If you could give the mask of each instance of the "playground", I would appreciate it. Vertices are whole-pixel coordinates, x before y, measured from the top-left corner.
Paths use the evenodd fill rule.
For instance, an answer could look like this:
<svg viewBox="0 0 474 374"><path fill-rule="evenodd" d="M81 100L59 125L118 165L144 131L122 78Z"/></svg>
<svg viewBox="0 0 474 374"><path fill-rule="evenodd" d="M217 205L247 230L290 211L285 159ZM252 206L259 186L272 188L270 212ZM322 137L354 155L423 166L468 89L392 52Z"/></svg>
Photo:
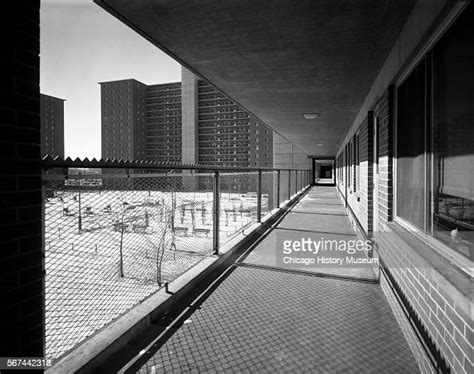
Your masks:
<svg viewBox="0 0 474 374"><path fill-rule="evenodd" d="M56 358L64 354L78 343L155 292L167 282L171 281L213 252L213 192L113 191L88 190L64 191L58 190L45 201L46 301L46 350L48 358ZM256 194L220 193L220 244L224 243L242 230L256 221L257 210ZM262 197L262 211L264 215L268 210L268 195ZM91 320L91 315L98 316Z"/></svg>

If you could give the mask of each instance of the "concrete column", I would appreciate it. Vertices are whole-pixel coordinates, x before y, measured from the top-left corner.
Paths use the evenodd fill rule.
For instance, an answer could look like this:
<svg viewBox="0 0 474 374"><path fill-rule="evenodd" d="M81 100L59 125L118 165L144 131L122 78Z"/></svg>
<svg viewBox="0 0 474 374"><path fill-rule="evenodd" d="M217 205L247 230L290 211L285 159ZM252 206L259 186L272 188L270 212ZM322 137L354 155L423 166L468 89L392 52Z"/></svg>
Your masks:
<svg viewBox="0 0 474 374"><path fill-rule="evenodd" d="M183 67L182 68L182 150L182 162L194 164L198 162L198 79L193 73ZM195 182L194 178L189 171L183 171L183 188L188 191L195 189Z"/></svg>
<svg viewBox="0 0 474 374"><path fill-rule="evenodd" d="M182 70L182 163L198 163L198 85L198 81L195 75L183 67Z"/></svg>

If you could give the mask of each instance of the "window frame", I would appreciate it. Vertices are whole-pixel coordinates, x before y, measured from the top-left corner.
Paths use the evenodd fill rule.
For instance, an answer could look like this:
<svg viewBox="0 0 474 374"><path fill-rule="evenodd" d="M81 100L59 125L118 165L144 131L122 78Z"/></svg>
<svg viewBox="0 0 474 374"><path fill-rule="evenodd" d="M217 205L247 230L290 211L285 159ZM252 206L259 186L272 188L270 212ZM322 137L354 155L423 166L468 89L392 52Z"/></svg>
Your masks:
<svg viewBox="0 0 474 374"><path fill-rule="evenodd" d="M354 182L355 180L354 188L354 192L359 192L360 190L360 135L361 129L357 130L354 136Z"/></svg>
<svg viewBox="0 0 474 374"><path fill-rule="evenodd" d="M391 105L393 105L392 142L393 165L392 169L393 193L393 221L407 230L417 238L441 255L463 272L473 278L474 274L473 261L458 252L433 236L433 197L432 188L434 184L434 158L432 154L433 134L433 87L433 67L432 52L438 42L468 6L474 6L474 4L466 3L456 3L431 36L415 55L405 68L394 81L394 93ZM423 230L417 227L398 215L397 199L398 191L398 156L397 152L398 130L398 89L421 63L425 63L425 119L424 123L425 129L424 186L424 200L423 204L425 213Z"/></svg>

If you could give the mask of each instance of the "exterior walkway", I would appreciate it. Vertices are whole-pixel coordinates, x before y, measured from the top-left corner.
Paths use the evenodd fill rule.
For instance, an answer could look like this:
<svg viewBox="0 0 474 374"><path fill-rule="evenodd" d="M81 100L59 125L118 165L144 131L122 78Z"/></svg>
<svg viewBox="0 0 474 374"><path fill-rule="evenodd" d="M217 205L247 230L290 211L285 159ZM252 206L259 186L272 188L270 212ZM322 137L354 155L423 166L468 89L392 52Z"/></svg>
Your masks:
<svg viewBox="0 0 474 374"><path fill-rule="evenodd" d="M334 185L335 183L334 179L332 178L319 178L315 181L317 185Z"/></svg>
<svg viewBox="0 0 474 374"><path fill-rule="evenodd" d="M228 270L221 282L195 303L193 311L182 317L178 326L151 351L146 352L128 371L148 373L177 372L235 372L348 373L417 373L418 367L381 289L371 268L357 269L318 269L301 271L277 266L275 250L280 235L296 238L302 235L324 235L328 238L356 238L336 191L331 187L315 187L300 201L272 232Z"/></svg>

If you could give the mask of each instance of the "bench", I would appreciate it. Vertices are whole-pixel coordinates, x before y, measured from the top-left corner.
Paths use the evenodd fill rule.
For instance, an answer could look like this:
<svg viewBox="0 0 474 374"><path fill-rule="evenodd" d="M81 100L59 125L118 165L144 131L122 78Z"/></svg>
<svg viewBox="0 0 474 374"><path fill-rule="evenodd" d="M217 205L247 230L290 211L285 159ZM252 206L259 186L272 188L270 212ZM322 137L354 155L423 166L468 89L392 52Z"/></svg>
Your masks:
<svg viewBox="0 0 474 374"><path fill-rule="evenodd" d="M174 230L176 234L179 234L181 236L187 236L188 234L189 228L187 227L175 226Z"/></svg>
<svg viewBox="0 0 474 374"><path fill-rule="evenodd" d="M201 236L201 234L205 234L206 238L209 235L210 231L210 229L204 228L195 228L194 230L194 234L197 236Z"/></svg>

